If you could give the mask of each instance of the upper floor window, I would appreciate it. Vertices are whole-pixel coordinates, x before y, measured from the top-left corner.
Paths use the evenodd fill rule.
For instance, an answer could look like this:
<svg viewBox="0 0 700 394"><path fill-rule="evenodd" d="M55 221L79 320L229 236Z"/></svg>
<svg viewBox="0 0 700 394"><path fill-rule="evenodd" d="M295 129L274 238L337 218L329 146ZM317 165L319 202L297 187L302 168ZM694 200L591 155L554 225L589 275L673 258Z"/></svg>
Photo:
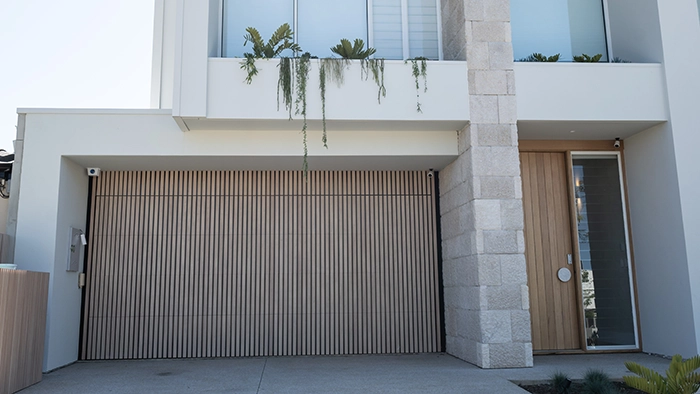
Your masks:
<svg viewBox="0 0 700 394"><path fill-rule="evenodd" d="M533 53L540 53L546 56L550 56L559 53L562 61L572 61L574 56L603 54L601 61L607 61L608 57L606 34L604 6L604 0L511 0L511 18L512 38L515 60L524 58Z"/></svg>
<svg viewBox="0 0 700 394"><path fill-rule="evenodd" d="M440 59L441 49L439 26L439 0L258 0L254 1L234 0L224 0L222 53L224 57L241 57L243 53L251 51L250 47L243 47L246 27L255 27L266 41L282 23L288 23L295 32L295 40L304 51L320 57L330 57L334 54L329 49L338 44L341 38L352 40L359 37L377 50L374 56L389 59L403 59L417 57L425 57L431 59Z"/></svg>

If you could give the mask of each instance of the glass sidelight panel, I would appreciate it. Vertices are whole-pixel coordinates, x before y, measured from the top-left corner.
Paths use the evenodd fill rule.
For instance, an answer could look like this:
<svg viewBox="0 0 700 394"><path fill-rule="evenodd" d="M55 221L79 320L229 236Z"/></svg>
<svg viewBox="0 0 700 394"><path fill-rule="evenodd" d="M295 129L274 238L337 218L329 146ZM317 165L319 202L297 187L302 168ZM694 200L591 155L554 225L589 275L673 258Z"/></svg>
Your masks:
<svg viewBox="0 0 700 394"><path fill-rule="evenodd" d="M579 251L586 341L588 349L611 348L637 348L636 322L631 281L631 274L624 202L621 184L619 158L618 154L578 154L572 154Z"/></svg>

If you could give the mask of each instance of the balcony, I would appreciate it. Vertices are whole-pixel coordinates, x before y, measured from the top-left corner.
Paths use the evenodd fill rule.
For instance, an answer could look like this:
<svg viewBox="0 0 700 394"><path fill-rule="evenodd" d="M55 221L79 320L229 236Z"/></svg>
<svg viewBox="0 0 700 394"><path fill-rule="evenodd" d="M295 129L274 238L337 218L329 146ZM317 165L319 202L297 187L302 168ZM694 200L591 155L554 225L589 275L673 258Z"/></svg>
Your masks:
<svg viewBox="0 0 700 394"><path fill-rule="evenodd" d="M418 97L410 63L386 60L385 64L384 81L387 95L378 102L378 88L371 76L363 80L360 61L353 61L344 72L344 82L340 87L334 82L327 82L326 99L326 122L329 130L455 131L463 128L469 120L467 75L465 62L446 62L430 61L427 65L427 91L423 91L423 80L419 77L420 87ZM260 59L255 62L259 71L250 84L245 83L246 72L240 68L241 59L229 58L209 58L206 73L206 91L198 95L188 95L181 90L179 116L173 111L184 130L268 130L301 129L301 116L293 113L294 121L289 122L289 115L282 103L278 106L277 90L279 74L279 59ZM319 60L312 59L307 88L307 118L310 128L321 128L322 115L319 82ZM422 112L417 112L417 102L420 102Z"/></svg>
<svg viewBox="0 0 700 394"><path fill-rule="evenodd" d="M520 139L602 139L623 138L668 120L663 72L661 64L607 63L515 63L515 73Z"/></svg>

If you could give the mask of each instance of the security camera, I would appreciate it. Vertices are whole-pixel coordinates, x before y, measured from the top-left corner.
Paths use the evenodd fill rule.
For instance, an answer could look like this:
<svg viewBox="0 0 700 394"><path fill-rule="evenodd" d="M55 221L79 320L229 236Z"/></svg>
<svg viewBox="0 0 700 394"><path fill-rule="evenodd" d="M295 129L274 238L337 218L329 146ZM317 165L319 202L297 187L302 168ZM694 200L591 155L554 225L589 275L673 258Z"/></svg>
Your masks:
<svg viewBox="0 0 700 394"><path fill-rule="evenodd" d="M89 167L88 169L87 167L87 172L88 176L92 176L95 177L99 176L101 171L100 168Z"/></svg>
<svg viewBox="0 0 700 394"><path fill-rule="evenodd" d="M620 148L621 144L619 136L618 138L615 138L614 147L616 148Z"/></svg>
<svg viewBox="0 0 700 394"><path fill-rule="evenodd" d="M434 175L433 169L431 168L427 174L428 178L432 178Z"/></svg>

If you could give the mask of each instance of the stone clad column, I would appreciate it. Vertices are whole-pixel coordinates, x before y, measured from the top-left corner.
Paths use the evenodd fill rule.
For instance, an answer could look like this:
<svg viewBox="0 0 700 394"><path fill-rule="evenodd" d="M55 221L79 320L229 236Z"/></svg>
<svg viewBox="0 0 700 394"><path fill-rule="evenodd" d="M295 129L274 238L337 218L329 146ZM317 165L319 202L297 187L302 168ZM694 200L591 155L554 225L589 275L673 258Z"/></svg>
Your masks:
<svg viewBox="0 0 700 394"><path fill-rule="evenodd" d="M509 0L442 0L444 53L446 59L467 60L469 88L470 125L459 133L459 158L440 173L446 340L447 352L483 368L532 367L532 346L524 243L522 195L516 123L517 119L510 24Z"/></svg>

